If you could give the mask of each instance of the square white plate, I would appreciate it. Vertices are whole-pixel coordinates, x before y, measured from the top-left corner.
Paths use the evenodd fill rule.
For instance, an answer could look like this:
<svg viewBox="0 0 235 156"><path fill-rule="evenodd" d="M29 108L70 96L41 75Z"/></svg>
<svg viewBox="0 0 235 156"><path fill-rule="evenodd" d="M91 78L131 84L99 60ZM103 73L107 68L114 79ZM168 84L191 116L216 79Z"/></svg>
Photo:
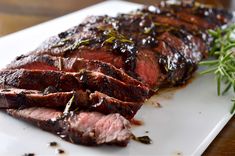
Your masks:
<svg viewBox="0 0 235 156"><path fill-rule="evenodd" d="M137 126L133 127L133 131L137 136L148 135L153 141L152 145L146 145L131 141L129 145L125 148L111 146L93 147L88 147L71 144L62 140L56 136L41 130L26 123L10 117L4 113L0 111L0 155L21 155L32 152L37 155L55 155L55 148L48 147L47 144L52 141L57 141L62 149L65 149L66 155L87 156L104 156L109 155L116 156L120 155L124 156L153 155L151 156L162 155L200 155L207 147L232 116L229 112L231 107L231 101L232 93L222 97L217 97L216 92L216 83L212 76L204 76L202 77L196 76L192 82L185 87L174 91L166 92L154 96L143 106L135 117L145 123L141 126ZM142 5L121 1L107 1L62 17L27 29L4 37L0 38L0 67L3 67L11 61L17 56L21 54L26 53L34 49L44 40L48 37L56 34L73 26L79 24L87 15L101 15L106 14L114 16L118 13L125 13L140 7ZM160 108L154 107L152 103L158 102L163 106ZM147 135L145 131L150 131Z"/></svg>

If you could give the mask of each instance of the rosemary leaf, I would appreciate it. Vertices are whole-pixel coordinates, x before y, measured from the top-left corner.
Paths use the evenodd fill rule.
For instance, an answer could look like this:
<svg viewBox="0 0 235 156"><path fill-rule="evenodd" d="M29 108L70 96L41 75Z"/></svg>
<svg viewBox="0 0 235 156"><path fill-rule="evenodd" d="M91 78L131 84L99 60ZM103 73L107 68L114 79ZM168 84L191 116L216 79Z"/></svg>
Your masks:
<svg viewBox="0 0 235 156"><path fill-rule="evenodd" d="M205 70L201 72L200 71L200 75L205 75L206 74L215 72L217 69L215 66L214 68L212 68Z"/></svg>
<svg viewBox="0 0 235 156"><path fill-rule="evenodd" d="M232 115L234 113L235 109L235 100L230 100L233 102L233 106L230 112Z"/></svg>
<svg viewBox="0 0 235 156"><path fill-rule="evenodd" d="M218 64L219 61L217 60L211 60L207 61L202 61L198 64L201 65L213 65Z"/></svg>
<svg viewBox="0 0 235 156"><path fill-rule="evenodd" d="M219 74L217 77L217 95L220 96L221 90L220 92L221 88L221 76Z"/></svg>
<svg viewBox="0 0 235 156"><path fill-rule="evenodd" d="M70 107L71 107L73 102L74 102L75 95L73 95L66 105L65 109L64 110L63 114L66 115L69 113Z"/></svg>
<svg viewBox="0 0 235 156"><path fill-rule="evenodd" d="M223 91L222 94L223 95L225 95L232 86L232 84L230 82Z"/></svg>
<svg viewBox="0 0 235 156"><path fill-rule="evenodd" d="M115 39L115 37L111 36L113 37L110 37L103 42L107 43L113 43L113 42Z"/></svg>
<svg viewBox="0 0 235 156"><path fill-rule="evenodd" d="M217 32L213 30L209 30L208 33L213 37L218 37L218 32Z"/></svg>

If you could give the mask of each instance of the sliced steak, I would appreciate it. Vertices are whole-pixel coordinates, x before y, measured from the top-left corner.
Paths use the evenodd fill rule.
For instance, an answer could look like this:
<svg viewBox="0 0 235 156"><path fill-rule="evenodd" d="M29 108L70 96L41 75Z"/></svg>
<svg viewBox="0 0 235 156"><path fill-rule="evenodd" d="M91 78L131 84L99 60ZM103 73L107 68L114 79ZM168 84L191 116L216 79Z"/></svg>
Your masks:
<svg viewBox="0 0 235 156"><path fill-rule="evenodd" d="M21 109L29 107L42 107L59 108L64 109L69 100L73 97L72 108L77 110L96 111L105 114L115 113L119 113L125 117L125 118L129 119L133 118L136 113L142 105L141 103L124 102L106 95L97 91L93 93L85 92L81 90L74 92L75 91L67 92L62 92L50 93L46 94L39 91L31 90L18 89L14 88L7 89L0 89L0 108L8 109L11 108L19 108Z"/></svg>
<svg viewBox="0 0 235 156"><path fill-rule="evenodd" d="M7 85L13 87L24 89L40 90L41 91L45 90L47 87L51 86L55 87L57 91L70 91L83 89L84 90L88 89L93 92L95 91L99 91L110 96L118 99L123 101L136 102L142 102L149 98L149 90L140 86L130 85L131 84L126 84L118 80L98 72L93 72L85 70L81 71L78 73L72 73L68 72L56 71L26 70L22 69L18 70L0 71L0 83L2 86Z"/></svg>
<svg viewBox="0 0 235 156"><path fill-rule="evenodd" d="M108 76L110 76L114 78L124 82L128 84L137 85L141 86L146 87L144 84L131 77L121 70L115 67L111 64L103 62L96 60L89 60L78 58L69 58L55 57L48 55L31 55L27 56L22 56L8 65L6 69L21 69L42 70L55 70L71 72L78 72L83 69L87 70L100 72Z"/></svg>
<svg viewBox="0 0 235 156"><path fill-rule="evenodd" d="M120 115L116 114L103 115L99 113L95 112L87 112L73 113L63 117L62 112L53 109L43 108L38 108L34 107L36 108L31 108L19 110L9 109L7 112L11 115L16 118L22 119L26 121L35 125L44 130L60 136L61 138L73 143L87 145L116 144L114 145L126 146L130 139L132 134L130 130L130 122Z"/></svg>

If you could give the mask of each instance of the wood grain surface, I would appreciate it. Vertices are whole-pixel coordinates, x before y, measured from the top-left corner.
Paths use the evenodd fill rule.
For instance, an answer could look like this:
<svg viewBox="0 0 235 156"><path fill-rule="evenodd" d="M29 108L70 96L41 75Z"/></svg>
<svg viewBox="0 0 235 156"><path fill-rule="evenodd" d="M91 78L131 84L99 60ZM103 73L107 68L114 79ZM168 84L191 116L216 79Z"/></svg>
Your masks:
<svg viewBox="0 0 235 156"><path fill-rule="evenodd" d="M103 0L19 0L0 0L0 37L16 31L35 25L40 23L63 15L83 8L100 2ZM235 156L235 117L233 117L208 148L203 155L206 156ZM235 10L235 0L198 0L201 2L212 4L232 10ZM130 1L145 4L153 4L158 0L128 0Z"/></svg>

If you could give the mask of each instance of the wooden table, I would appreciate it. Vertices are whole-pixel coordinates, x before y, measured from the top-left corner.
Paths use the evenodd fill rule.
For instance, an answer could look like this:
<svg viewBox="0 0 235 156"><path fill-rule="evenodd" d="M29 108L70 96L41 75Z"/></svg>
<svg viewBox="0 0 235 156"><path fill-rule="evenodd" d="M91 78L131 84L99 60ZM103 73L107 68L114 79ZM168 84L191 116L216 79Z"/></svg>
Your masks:
<svg viewBox="0 0 235 156"><path fill-rule="evenodd" d="M37 24L63 15L80 9L85 7L103 1L101 0L50 0L46 1L38 0L0 0L0 36L1 36L32 26ZM220 133L204 153L203 156L214 156L218 155L235 156L235 116L231 120ZM206 3L211 3L231 9L235 9L235 2L232 3L233 0L200 0ZM155 0L129 0L135 2L146 4L154 4Z"/></svg>

